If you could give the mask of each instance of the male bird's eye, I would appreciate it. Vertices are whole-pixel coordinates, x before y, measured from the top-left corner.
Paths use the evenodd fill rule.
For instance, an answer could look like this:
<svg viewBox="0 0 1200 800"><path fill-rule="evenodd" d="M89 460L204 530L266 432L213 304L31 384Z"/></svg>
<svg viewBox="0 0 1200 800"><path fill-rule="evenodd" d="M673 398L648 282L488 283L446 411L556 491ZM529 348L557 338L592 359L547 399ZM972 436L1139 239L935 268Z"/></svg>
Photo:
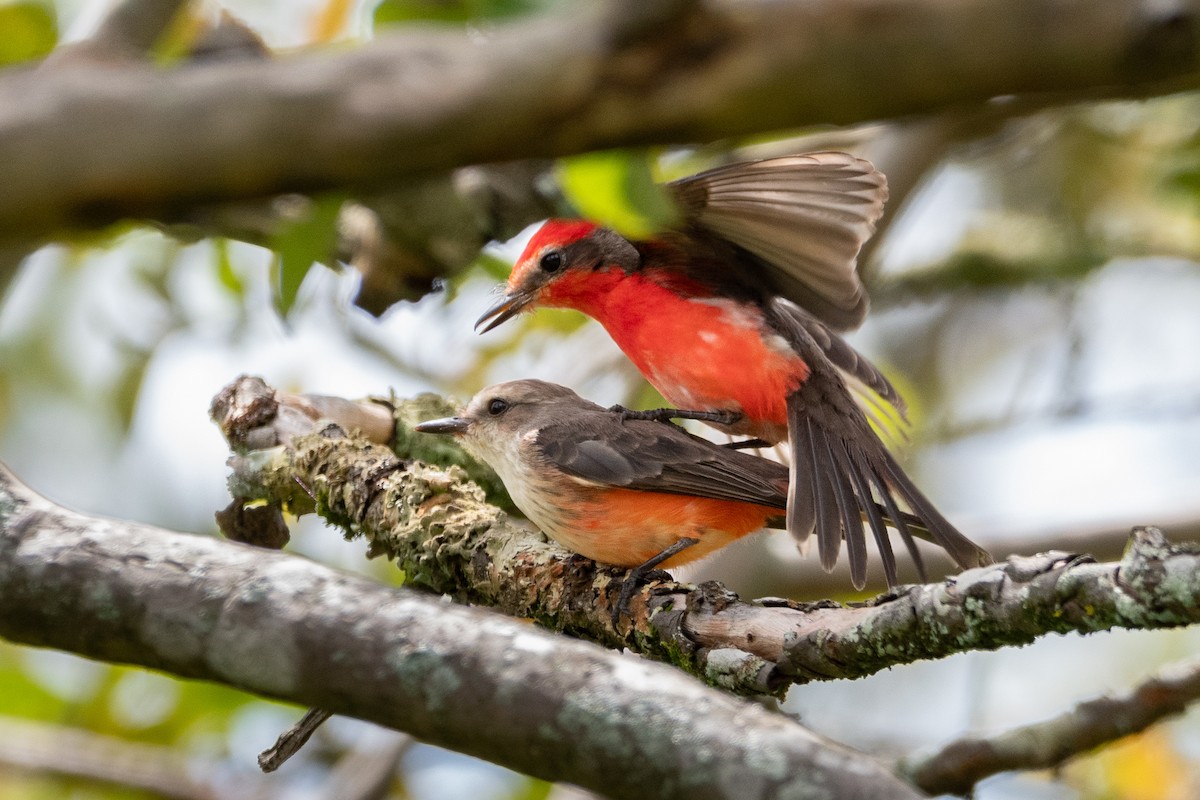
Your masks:
<svg viewBox="0 0 1200 800"><path fill-rule="evenodd" d="M509 403L503 399L497 398L490 401L488 408L489 414L496 416L500 415L509 408Z"/></svg>
<svg viewBox="0 0 1200 800"><path fill-rule="evenodd" d="M563 259L561 251L551 251L542 255L539 262L539 266L544 272L553 273L559 270L562 266Z"/></svg>

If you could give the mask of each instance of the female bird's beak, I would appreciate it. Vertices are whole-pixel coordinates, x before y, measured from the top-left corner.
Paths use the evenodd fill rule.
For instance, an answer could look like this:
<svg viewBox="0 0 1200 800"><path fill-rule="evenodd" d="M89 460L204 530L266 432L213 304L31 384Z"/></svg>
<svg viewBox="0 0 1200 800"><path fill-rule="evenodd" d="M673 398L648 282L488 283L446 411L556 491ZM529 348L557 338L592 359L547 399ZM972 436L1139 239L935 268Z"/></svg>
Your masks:
<svg viewBox="0 0 1200 800"><path fill-rule="evenodd" d="M468 418L458 416L432 420L420 423L414 426L414 431L437 434L458 434L465 433L469 428L472 421Z"/></svg>
<svg viewBox="0 0 1200 800"><path fill-rule="evenodd" d="M522 311L533 299L533 295L530 291L514 290L505 294L478 319L474 326L478 333L485 333L498 326ZM480 330L480 326L485 323L489 323Z"/></svg>

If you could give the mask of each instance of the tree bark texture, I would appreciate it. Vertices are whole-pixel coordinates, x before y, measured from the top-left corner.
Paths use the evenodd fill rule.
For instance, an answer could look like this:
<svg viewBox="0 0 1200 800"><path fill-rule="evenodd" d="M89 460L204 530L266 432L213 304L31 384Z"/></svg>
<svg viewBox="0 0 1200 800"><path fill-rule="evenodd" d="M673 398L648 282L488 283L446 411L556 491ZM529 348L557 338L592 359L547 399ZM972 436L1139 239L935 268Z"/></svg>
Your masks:
<svg viewBox="0 0 1200 800"><path fill-rule="evenodd" d="M284 553L70 512L36 495L0 467L0 636L21 644L52 647L99 659L160 669L184 677L218 681L262 695L315 706L403 730L431 744L445 746L546 779L569 781L616 798L759 798L780 797L904 799L923 796L868 757L823 740L783 716L698 683L665 666L548 633L482 609L464 607L427 594L391 588Z"/></svg>
<svg viewBox="0 0 1200 800"><path fill-rule="evenodd" d="M711 0L704 2L609 2L471 32L418 28L390 32L359 48L312 52L266 60L204 61L166 70L139 63L13 69L0 77L0 242L48 235L65 228L97 226L127 216L169 221L197 205L292 192L374 188L408 177L481 162L561 155L608 147L705 141L817 124L845 124L917 114L1017 95L1079 98L1151 93L1195 86L1200 72L1200 0L981 0L962 4L916 0Z"/></svg>

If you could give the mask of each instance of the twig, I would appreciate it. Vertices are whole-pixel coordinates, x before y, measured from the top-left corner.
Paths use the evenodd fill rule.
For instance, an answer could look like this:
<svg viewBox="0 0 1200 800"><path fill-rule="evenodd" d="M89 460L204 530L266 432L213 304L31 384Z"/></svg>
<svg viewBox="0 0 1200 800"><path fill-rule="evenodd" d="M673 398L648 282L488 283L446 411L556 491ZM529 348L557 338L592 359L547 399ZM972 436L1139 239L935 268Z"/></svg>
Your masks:
<svg viewBox="0 0 1200 800"><path fill-rule="evenodd" d="M931 794L966 794L982 779L1002 771L1053 768L1076 756L1121 738L1144 730L1162 719L1182 713L1200 697L1200 660L1193 659L1170 666L1128 692L1089 700L1054 718L988 737L967 737L957 740L934 752L908 757L901 762L900 769L913 783Z"/></svg>
<svg viewBox="0 0 1200 800"><path fill-rule="evenodd" d="M330 712L316 708L308 710L299 721L282 733L272 747L259 754L257 762L261 770L266 773L273 772L299 751L320 726L332 716Z"/></svg>

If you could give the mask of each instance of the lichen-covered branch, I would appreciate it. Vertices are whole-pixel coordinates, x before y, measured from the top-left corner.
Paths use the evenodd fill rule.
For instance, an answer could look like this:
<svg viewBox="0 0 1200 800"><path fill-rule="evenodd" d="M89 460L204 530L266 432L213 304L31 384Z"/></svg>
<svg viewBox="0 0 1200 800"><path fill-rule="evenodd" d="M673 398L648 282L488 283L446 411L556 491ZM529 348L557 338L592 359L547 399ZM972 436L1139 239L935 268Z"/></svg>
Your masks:
<svg viewBox="0 0 1200 800"><path fill-rule="evenodd" d="M0 466L0 636L18 643L62 649L96 659L147 666L185 677L217 681L269 697L310 705L400 729L426 742L455 749L544 779L566 781L619 798L723 800L787 797L902 800L923 796L870 758L817 737L784 716L707 687L667 667L552 634L483 609L456 605L425 593L396 589L283 553L68 511L36 495Z"/></svg>
<svg viewBox="0 0 1200 800"><path fill-rule="evenodd" d="M370 552L394 558L410 582L470 603L486 604L609 646L628 647L650 657L670 661L724 688L743 693L781 692L789 683L864 676L896 665L965 651L1028 643L1049 632L1090 632L1120 627L1141 629L1184 626L1200 621L1200 551L1190 546L1171 546L1156 529L1139 529L1122 561L1097 565L1087 557L1061 553L1009 558L1005 563L968 571L939 583L902 587L865 604L801 603L774 600L746 603L713 582L696 587L664 580L651 583L634 598L632 619L614 627L609 616L622 572L596 566L509 520L457 466L435 466L408 458L412 433L403 434L396 452L329 426L320 432L292 438L290 446L236 456L231 484L235 499L268 501L297 512L314 510L349 533L366 537ZM257 413L254 426L238 425L238 406L268 409L274 395L261 380L244 378L224 390L214 405L215 416L237 448L249 441L274 441L269 414ZM400 404L398 431L412 424L413 416ZM427 417L444 415L444 409L429 408ZM438 459L466 459L443 451Z"/></svg>
<svg viewBox="0 0 1200 800"><path fill-rule="evenodd" d="M819 612L784 646L778 662L787 673L805 678L860 677L898 663L946 656L958 652L1027 644L1047 633L1090 633L1114 628L1147 629L1186 626L1200 621L1200 550L1193 544L1171 545L1157 528L1135 528L1128 550L1120 562L1093 563L1091 557L1055 552L1029 557L1010 557L1005 563L967 571L943 583L908 587L859 607Z"/></svg>
<svg viewBox="0 0 1200 800"><path fill-rule="evenodd" d="M261 60L219 61L164 70L140 65L115 65L109 69L12 70L0 77L0 240L37 238L65 228L100 225L125 216L172 221L190 206L294 192L361 190L470 164L560 155L617 146L704 141L818 124L863 122L984 103L999 96L1034 95L1071 99L1168 91L1196 85L1200 69L1200 0L1041 0L953 3L924 0L709 0L705 2L600 3L471 32L414 28L385 34L359 47Z"/></svg>
<svg viewBox="0 0 1200 800"><path fill-rule="evenodd" d="M213 401L212 414L235 449L244 451L232 458L230 485L235 507L267 499L272 507L298 514L315 511L350 535L362 535L368 542L368 555L393 558L409 583L468 603L488 605L615 648L629 647L654 658L671 662L726 688L745 694L779 693L787 685L770 665L746 652L713 653L675 632L671 607L689 602L689 588L670 582L667 573L656 573L666 582L647 586L633 598L633 616L615 627L611 615L625 573L573 555L537 532L511 521L468 476L468 469L501 486L495 476L450 442L411 431L414 422L447 414L445 403L428 395L411 404L396 403L399 424L392 445L405 456L419 455L428 461L413 460L364 437L349 437L344 430L295 414L297 400L284 396L277 420L270 416L275 393L259 379L242 377L223 390ZM308 420L314 432L299 436L301 420ZM225 530L234 539L250 538L241 530Z"/></svg>
<svg viewBox="0 0 1200 800"><path fill-rule="evenodd" d="M1200 697L1200 661L1192 660L1173 665L1129 691L1113 696L1104 696L1083 702L1068 711L1053 718L992 736L968 737L956 740L936 751L907 758L900 765L901 772L915 784L931 794L966 794L982 779L1003 771L1054 768L1074 757L1121 738L1144 730L1162 719L1182 713Z"/></svg>

